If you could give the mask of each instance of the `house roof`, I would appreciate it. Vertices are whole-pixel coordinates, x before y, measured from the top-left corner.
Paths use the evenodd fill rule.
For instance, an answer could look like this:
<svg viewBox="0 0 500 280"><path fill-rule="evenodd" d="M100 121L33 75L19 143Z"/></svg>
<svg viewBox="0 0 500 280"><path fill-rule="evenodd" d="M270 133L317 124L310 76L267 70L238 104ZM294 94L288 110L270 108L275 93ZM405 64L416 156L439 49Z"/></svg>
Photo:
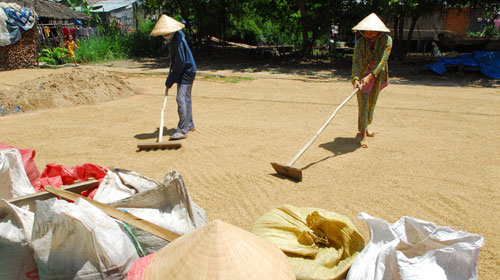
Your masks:
<svg viewBox="0 0 500 280"><path fill-rule="evenodd" d="M138 1L139 0L101 0L90 6L93 7L102 6L101 8L91 11L94 12L108 12L125 7Z"/></svg>
<svg viewBox="0 0 500 280"><path fill-rule="evenodd" d="M35 0L0 0L0 2L15 3L23 7L28 8L35 10L36 14L41 18L64 19L68 20L71 19L79 19L86 20L91 18L91 17L81 13L73 10L67 6L59 3L50 1L42 0L36 0L36 7L35 4Z"/></svg>

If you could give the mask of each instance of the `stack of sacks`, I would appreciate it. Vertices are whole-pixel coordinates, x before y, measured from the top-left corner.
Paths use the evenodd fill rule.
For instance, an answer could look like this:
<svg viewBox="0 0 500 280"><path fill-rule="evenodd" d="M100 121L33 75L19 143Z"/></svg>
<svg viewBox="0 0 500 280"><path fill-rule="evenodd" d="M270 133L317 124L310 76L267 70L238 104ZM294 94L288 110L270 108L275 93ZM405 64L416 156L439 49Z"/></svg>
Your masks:
<svg viewBox="0 0 500 280"><path fill-rule="evenodd" d="M110 217L87 201L79 199L73 204L63 200L51 199L36 202L35 214L17 207L6 201L1 201L4 205L0 204L0 240L2 248L9 248L10 253L0 260L0 279L25 279L21 275L36 276L36 268L38 267L40 278L47 279L123 279L135 260L148 253L157 251L165 246L168 242L149 233L125 224ZM175 171L168 172L161 184L133 172L115 170L112 172L108 171L103 187L96 194L97 198L113 203L112 205L177 233L183 234L207 224L207 217L205 211L194 203L180 174ZM5 278L2 273L9 273Z"/></svg>

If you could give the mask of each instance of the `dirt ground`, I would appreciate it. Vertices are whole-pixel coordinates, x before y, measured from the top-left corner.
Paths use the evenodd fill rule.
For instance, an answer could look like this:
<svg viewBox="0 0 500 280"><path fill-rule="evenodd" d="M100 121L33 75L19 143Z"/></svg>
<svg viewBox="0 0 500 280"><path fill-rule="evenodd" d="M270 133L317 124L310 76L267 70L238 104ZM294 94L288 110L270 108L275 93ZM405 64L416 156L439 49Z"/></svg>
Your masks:
<svg viewBox="0 0 500 280"><path fill-rule="evenodd" d="M136 143L155 141L158 132L167 64L149 61L126 61L79 67L83 75L97 70L99 79L107 80L111 74L120 85L115 85L114 94L100 96L78 105L70 102L56 102L51 105L28 108L26 112L0 117L0 141L12 146L36 149L36 165L42 171L48 162L72 167L86 162L132 170L158 181L172 168L182 175L195 202L206 210L210 220L220 219L249 230L256 219L272 208L285 204L307 207L318 207L345 215L352 220L368 243L370 236L368 227L356 217L361 211L393 223L405 215L483 236L485 241L479 257L479 279L500 279L500 171L500 87L498 82L486 79L478 74L458 71L439 76L426 72L417 64L390 64L391 85L382 91L375 112L375 119L371 128L376 134L367 150L360 147L357 137L357 105L355 99L348 102L316 141L293 166L303 170L304 180L299 183L277 177L269 162L285 164L296 154L323 124L334 110L353 90L348 79L350 69L319 62L290 65L267 65L262 62L247 64L238 62L214 64L201 59L193 93L194 120L197 130L182 141L182 149L144 152L136 149ZM24 95L37 93L36 86L49 75L72 71L68 66L57 69L31 69L0 72L0 90L5 101L15 95L15 91L32 81L33 90L24 90ZM174 91L169 95L165 117L165 135L173 134L178 120ZM81 95L95 95L107 90L105 86L95 90L98 85L77 81L82 88ZM69 87L66 80L59 87Z"/></svg>

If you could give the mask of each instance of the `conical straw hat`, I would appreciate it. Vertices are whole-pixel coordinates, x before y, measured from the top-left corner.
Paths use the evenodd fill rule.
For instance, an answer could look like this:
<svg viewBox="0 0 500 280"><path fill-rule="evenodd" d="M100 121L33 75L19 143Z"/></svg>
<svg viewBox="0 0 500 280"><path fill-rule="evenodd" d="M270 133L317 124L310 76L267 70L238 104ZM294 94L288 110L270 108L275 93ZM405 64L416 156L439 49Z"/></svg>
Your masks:
<svg viewBox="0 0 500 280"><path fill-rule="evenodd" d="M252 280L271 279L275 280L288 279L295 279L295 273L286 255L279 249L267 241L249 232L219 220L216 220L171 242L155 254L145 269L142 280L174 279L193 280L207 279L214 280Z"/></svg>
<svg viewBox="0 0 500 280"><path fill-rule="evenodd" d="M184 24L181 23L170 17L166 15L162 15L156 24L150 35L153 36L158 36L167 34L172 33L181 29L184 28Z"/></svg>
<svg viewBox="0 0 500 280"><path fill-rule="evenodd" d="M371 31L386 32L390 32L390 30L383 22L375 13L372 13L366 17L354 27L353 26L352 30L357 31Z"/></svg>

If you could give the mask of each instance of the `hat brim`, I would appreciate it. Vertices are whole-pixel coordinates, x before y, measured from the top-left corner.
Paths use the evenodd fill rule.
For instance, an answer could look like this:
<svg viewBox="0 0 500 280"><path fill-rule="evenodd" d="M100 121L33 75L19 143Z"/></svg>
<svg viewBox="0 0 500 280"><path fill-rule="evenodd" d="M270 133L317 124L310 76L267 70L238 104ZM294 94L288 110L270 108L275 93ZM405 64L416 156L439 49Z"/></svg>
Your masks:
<svg viewBox="0 0 500 280"><path fill-rule="evenodd" d="M160 36L172 33L180 30L184 28L186 26L185 25L170 17L165 15L162 15L149 35L154 36Z"/></svg>
<svg viewBox="0 0 500 280"><path fill-rule="evenodd" d="M373 13L366 17L355 26L351 29L354 31L368 31L385 32L390 33L391 31L375 13Z"/></svg>

